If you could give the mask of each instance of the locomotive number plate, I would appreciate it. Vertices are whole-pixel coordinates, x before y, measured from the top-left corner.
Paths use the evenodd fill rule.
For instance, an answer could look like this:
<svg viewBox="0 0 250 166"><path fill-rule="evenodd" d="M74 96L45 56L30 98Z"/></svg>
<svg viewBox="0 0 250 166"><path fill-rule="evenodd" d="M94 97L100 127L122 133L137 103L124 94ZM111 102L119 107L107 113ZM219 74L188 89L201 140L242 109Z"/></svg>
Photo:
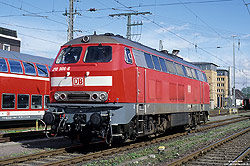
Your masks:
<svg viewBox="0 0 250 166"><path fill-rule="evenodd" d="M74 77L72 81L73 81L73 86L84 86L84 78L82 77Z"/></svg>

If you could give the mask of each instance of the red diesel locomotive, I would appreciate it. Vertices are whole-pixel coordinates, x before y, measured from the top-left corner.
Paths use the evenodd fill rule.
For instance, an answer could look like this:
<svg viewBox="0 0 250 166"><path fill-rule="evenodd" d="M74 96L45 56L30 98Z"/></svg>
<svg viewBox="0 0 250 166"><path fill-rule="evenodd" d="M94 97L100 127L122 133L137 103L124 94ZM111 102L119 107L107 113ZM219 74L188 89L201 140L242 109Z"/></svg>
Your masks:
<svg viewBox="0 0 250 166"><path fill-rule="evenodd" d="M0 82L1 86L0 93L0 101L1 105L0 112L0 122L10 121L15 120L34 120L41 119L43 116L45 111L43 110L47 109L47 104L49 101L49 69L53 62L53 59L44 58L10 51L0 50Z"/></svg>
<svg viewBox="0 0 250 166"><path fill-rule="evenodd" d="M46 124L52 126L51 134L54 135L61 132L73 139L75 138L79 139L83 142L87 142L97 138L103 139L110 144L115 137L124 140L152 134L163 133L168 129L178 126L187 126L191 127L203 122L207 122L209 111L209 86L205 74L197 67L172 54L165 52L160 52L136 42L131 41L118 35L108 34L102 35L93 35L77 38L69 42L62 46L54 63L50 72L51 86L50 97L51 101L49 110L45 114L43 118Z"/></svg>

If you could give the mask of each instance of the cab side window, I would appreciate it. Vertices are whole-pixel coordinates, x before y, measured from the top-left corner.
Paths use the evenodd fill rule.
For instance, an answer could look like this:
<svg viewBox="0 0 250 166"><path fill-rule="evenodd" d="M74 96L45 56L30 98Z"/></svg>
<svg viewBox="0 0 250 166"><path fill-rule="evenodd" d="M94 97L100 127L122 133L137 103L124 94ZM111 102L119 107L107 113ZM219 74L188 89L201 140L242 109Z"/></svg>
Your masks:
<svg viewBox="0 0 250 166"><path fill-rule="evenodd" d="M132 56L129 48L125 48L125 52L124 56L126 63L131 64L133 63L132 58Z"/></svg>

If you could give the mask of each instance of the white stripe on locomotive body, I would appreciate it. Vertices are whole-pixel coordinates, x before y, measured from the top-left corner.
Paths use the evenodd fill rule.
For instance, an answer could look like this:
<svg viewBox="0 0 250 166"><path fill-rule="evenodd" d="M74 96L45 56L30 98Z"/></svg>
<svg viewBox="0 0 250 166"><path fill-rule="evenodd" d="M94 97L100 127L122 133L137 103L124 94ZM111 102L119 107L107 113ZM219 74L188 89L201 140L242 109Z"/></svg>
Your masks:
<svg viewBox="0 0 250 166"><path fill-rule="evenodd" d="M36 80L49 81L49 78L40 77L34 76L21 75L15 74L1 73L0 72L0 77L4 77L19 78L25 79Z"/></svg>
<svg viewBox="0 0 250 166"><path fill-rule="evenodd" d="M112 76L87 76L89 77L85 77L84 84L84 86L112 86ZM67 86L71 86L73 85L72 81L72 77L51 77L51 87L55 87L59 86L60 87Z"/></svg>
<svg viewBox="0 0 250 166"><path fill-rule="evenodd" d="M3 116L18 116L27 115L31 116L38 115L44 115L45 111L43 110L26 111L15 111L7 110L9 111L3 110L1 110L0 113L0 117Z"/></svg>
<svg viewBox="0 0 250 166"><path fill-rule="evenodd" d="M72 86L72 77L51 77L51 87L57 87L60 86L58 87L68 86Z"/></svg>
<svg viewBox="0 0 250 166"><path fill-rule="evenodd" d="M86 77L85 80L85 86L112 86L112 76L88 76L90 77Z"/></svg>

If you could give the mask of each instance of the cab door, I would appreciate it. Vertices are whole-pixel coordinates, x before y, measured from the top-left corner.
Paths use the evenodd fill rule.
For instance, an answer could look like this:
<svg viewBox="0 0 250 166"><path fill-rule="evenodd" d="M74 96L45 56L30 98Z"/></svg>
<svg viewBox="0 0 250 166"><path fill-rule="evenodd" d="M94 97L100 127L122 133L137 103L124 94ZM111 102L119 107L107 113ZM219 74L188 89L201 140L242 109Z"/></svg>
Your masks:
<svg viewBox="0 0 250 166"><path fill-rule="evenodd" d="M145 69L140 67L137 67L137 103L145 103Z"/></svg>

